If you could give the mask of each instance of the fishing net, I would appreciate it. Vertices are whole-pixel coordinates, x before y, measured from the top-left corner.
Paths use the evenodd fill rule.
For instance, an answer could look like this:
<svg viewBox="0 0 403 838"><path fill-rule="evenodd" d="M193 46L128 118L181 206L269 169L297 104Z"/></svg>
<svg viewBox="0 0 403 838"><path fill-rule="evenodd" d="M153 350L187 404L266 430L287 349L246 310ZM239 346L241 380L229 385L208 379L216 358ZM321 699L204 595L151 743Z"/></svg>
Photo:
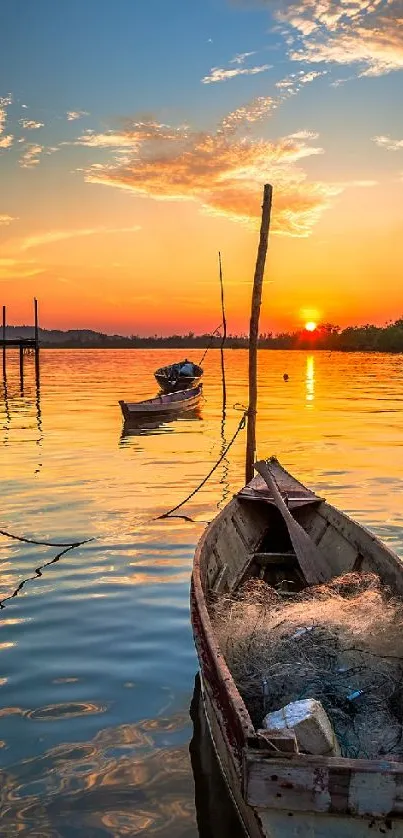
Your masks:
<svg viewBox="0 0 403 838"><path fill-rule="evenodd" d="M249 580L232 596L218 596L211 602L211 615L223 654L256 728L260 728L266 714L296 700L312 698L321 702L333 725L343 756L372 759L383 756L397 760L403 759L402 723L403 719L403 602L395 598L374 573L349 573L326 584L309 588L298 594L283 594L258 579Z"/></svg>

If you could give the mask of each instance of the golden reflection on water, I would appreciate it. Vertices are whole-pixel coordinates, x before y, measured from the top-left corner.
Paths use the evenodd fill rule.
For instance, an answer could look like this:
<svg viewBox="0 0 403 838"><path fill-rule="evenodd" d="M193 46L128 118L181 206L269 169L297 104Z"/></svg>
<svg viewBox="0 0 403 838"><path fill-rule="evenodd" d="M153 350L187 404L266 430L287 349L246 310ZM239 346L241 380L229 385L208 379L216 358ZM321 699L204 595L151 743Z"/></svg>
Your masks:
<svg viewBox="0 0 403 838"><path fill-rule="evenodd" d="M124 428L117 398L140 399L154 394L152 371L161 358L160 351L81 351L43 351L41 391L41 459L37 457L34 431L38 432L34 393L26 386L24 400L17 393L9 407L12 419L2 437L8 439L9 452L2 466L2 479L22 479L31 499L35 490L41 491L47 514L38 516L38 509L21 509L20 525L25 525L30 514L35 515L34 528L40 534L41 524L51 529L53 537L60 535L60 511L63 507L63 531L74 536L118 534L127 527L127 518L131 513L133 524L174 504L201 480L222 451L240 419L232 405L247 401L247 352L227 351L227 412L224 430L221 426L222 397L218 353L210 352L205 360L204 395L200 420L181 420L147 434L147 429ZM259 353L260 375L258 426L259 454L277 453L303 479L313 484L324 474L337 499L351 503L339 481L331 479L335 463L343 456L344 464L362 492L361 469L369 480L398 475L399 459L395 456L400 437L402 366L399 356L269 351ZM243 481L244 433L237 441L215 476L221 481L226 467L227 494ZM203 506L202 515L222 501L222 486L214 478L193 501L192 512ZM306 405L316 409L301 417L302 397ZM367 448L371 451L371 462L360 453ZM283 369L289 370L290 381L283 381ZM77 507L85 508L86 515L77 517ZM170 350L164 356L168 360L176 354ZM366 509L365 494L360 508Z"/></svg>
<svg viewBox="0 0 403 838"><path fill-rule="evenodd" d="M199 416L149 428L124 428L118 400L139 400L156 394L152 370L178 357L176 351L54 351L42 351L40 393L27 362L23 397L18 383L18 357L10 358L7 381L0 392L0 527L38 540L73 541L93 537L97 540L69 552L0 539L1 600L0 621L0 705L2 836L64 836L104 838L144 833L173 838L195 838L197 833L192 775L186 747L192 731L187 716L196 664L189 623L189 581L194 547L205 525L243 483L245 435L243 430L206 485L178 513L193 518L154 520L193 491L224 452L242 416L234 405L247 402L247 352L226 351L226 410L223 415L219 352L209 352L205 359L204 396ZM403 368L401 356L259 351L258 456L276 455L301 480L371 528L403 556L402 480ZM215 786L208 779L197 793L206 811ZM226 834L220 801L212 821ZM211 823L202 836L213 835Z"/></svg>
<svg viewBox="0 0 403 838"><path fill-rule="evenodd" d="M2 808L1 835L8 838L17 832L22 836L52 838L68 823L73 835L83 837L92 834L114 836L136 835L145 832L167 838L174 835L183 838L195 835L195 819L192 802L193 786L187 745L179 747L161 747L160 739L164 732L179 731L188 724L187 712L166 719L145 721L137 725L121 725L100 731L92 740L75 744L58 746L45 751L39 759L24 761L10 772L0 772L1 786L0 797ZM47 788L47 799L41 803L41 790ZM18 780L18 775L25 778L23 783Z"/></svg>
<svg viewBox="0 0 403 838"><path fill-rule="evenodd" d="M306 400L308 403L313 402L314 398L315 388L315 360L313 355L308 355L306 361Z"/></svg>
<svg viewBox="0 0 403 838"><path fill-rule="evenodd" d="M36 760L25 760L14 766L12 772L0 771L0 801L2 808L1 835L10 838L17 832L23 837L54 838L65 833L65 823L77 838L95 834L121 838L145 833L166 838L190 838L195 835L196 817L192 801L195 793L199 831L202 838L223 838L227 835L238 838L243 834L225 790L206 730L206 724L199 701L200 695L196 685L192 706L193 734L189 755L188 744L178 747L164 746L164 736L177 733L188 725L188 713L178 713L169 718L147 719L136 725L121 725L100 731L90 740L72 744L64 744L47 750ZM41 802L41 791L46 788L47 796Z"/></svg>

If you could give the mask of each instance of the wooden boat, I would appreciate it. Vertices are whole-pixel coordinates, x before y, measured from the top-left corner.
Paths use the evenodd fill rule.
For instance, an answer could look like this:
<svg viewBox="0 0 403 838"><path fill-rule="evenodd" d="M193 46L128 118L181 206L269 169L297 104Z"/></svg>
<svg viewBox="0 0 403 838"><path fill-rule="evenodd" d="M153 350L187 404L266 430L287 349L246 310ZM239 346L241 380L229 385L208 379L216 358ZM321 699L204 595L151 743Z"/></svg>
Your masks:
<svg viewBox="0 0 403 838"><path fill-rule="evenodd" d="M159 368L154 374L157 381L162 391L167 393L192 388L203 375L203 369L198 365L185 359L185 360L178 363Z"/></svg>
<svg viewBox="0 0 403 838"><path fill-rule="evenodd" d="M301 573L293 547L292 528L281 506L285 496L290 517L309 541L315 545L318 577L329 578L354 570L374 572L399 595L403 595L403 565L398 556L366 529L313 493L284 470L274 458L266 463L275 482L271 487L258 475L242 489L205 530L196 550L191 587L191 610L193 630L200 666L203 700L210 731L221 769L239 813L246 834L254 838L359 838L382 834L403 838L403 764L386 758L372 760L311 756L299 753L282 753L268 733L255 729L218 644L209 615L208 605L211 595L233 591L249 577L259 576L274 584L278 573L285 570L287 580ZM281 504L275 496L279 489Z"/></svg>
<svg viewBox="0 0 403 838"><path fill-rule="evenodd" d="M162 393L153 398L139 402L127 402L120 400L119 402L125 421L138 420L141 418L170 417L176 416L192 410L200 403L202 392L202 383L192 388L166 394Z"/></svg>

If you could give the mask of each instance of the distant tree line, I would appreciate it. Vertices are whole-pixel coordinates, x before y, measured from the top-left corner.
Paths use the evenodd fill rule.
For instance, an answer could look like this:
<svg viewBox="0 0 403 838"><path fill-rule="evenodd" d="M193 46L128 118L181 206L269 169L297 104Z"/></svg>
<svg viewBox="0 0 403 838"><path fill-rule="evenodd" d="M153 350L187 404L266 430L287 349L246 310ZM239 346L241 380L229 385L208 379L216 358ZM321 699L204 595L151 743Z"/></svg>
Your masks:
<svg viewBox="0 0 403 838"><path fill-rule="evenodd" d="M314 332L308 332L304 329L290 333L284 332L276 334L270 333L260 334L259 347L270 349L308 349L350 351L403 352L403 317L393 322L389 322L382 327L369 324L361 326L351 326L342 330L339 326L329 323L320 324ZM110 335L90 330L71 330L67 331L40 329L40 345L46 348L174 348L179 350L198 349L202 350L208 346L219 348L222 338L207 333L198 335L192 332L182 335L161 336L155 335L145 337L137 335L130 336ZM226 343L227 348L248 348L248 335L228 335ZM29 337L33 327L7 327L7 337L23 333Z"/></svg>
<svg viewBox="0 0 403 838"><path fill-rule="evenodd" d="M395 321L387 323L384 327L369 324L358 326L350 326L341 331L339 326L328 323L320 324L314 332L308 332L304 329L291 334L287 333L262 335L260 339L260 346L268 348L297 349L315 349L347 351L403 352L403 317Z"/></svg>

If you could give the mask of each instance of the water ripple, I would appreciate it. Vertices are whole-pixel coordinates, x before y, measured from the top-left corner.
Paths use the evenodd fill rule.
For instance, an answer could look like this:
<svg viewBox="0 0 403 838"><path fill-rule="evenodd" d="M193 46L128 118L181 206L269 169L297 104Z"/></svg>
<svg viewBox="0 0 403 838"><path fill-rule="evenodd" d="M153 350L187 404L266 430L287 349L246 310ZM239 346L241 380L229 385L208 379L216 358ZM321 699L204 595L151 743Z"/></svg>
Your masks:
<svg viewBox="0 0 403 838"><path fill-rule="evenodd" d="M247 402L247 352L227 351L227 411L223 421L219 353L209 352L205 360L204 399L199 418L131 431L123 427L117 399L140 399L154 394L153 370L178 354L173 351L117 351L46 351L41 354L41 390L37 394L32 370L27 362L24 399L18 389L18 356L11 353L5 399L0 387L0 482L2 501L0 527L47 541L77 541L95 536L98 540L58 557L53 549L0 540L0 693L0 770L3 838L95 838L116 838L143 833L169 838L195 838L197 831L192 773L188 752L191 725L188 712L196 663L189 620L189 582L194 548L206 523L243 483L245 433L241 434L210 480L181 511L185 517L151 521L186 497L202 480L221 455L238 426L240 415L231 405ZM258 425L258 455L275 454L303 481L378 534L403 557L403 523L401 500L403 464L401 434L403 411L401 360L391 355L279 352L259 352L260 375ZM223 791L206 835L233 833L223 807ZM206 812L209 807L206 787L196 793Z"/></svg>

